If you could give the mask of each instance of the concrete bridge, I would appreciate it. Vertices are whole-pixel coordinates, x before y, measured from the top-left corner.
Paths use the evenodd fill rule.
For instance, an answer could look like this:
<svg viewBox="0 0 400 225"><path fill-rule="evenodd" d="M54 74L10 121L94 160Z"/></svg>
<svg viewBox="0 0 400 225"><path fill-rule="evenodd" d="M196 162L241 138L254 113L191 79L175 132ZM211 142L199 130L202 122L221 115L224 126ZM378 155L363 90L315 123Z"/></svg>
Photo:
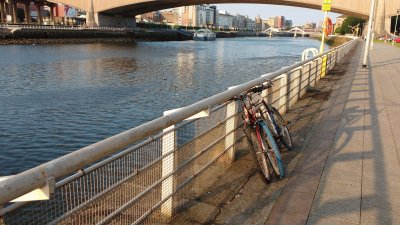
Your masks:
<svg viewBox="0 0 400 225"><path fill-rule="evenodd" d="M95 14L95 19L100 25L105 23L107 24L116 20L120 20L125 17L130 17L144 13L162 9L191 5L202 4L233 3L243 3L266 4L284 5L315 9L320 9L322 0L252 0L248 1L238 0L170 0L116 0L112 1L94 0L50 0L59 3L67 4L90 12L92 1ZM332 4L332 12L363 18L368 18L371 0L360 0L356 1L340 0L334 0ZM380 33L390 32L390 16L396 15L396 10L400 8L400 0L379 0L377 12L376 31Z"/></svg>
<svg viewBox="0 0 400 225"><path fill-rule="evenodd" d="M192 5L203 4L232 3L243 3L266 4L283 5L315 9L320 9L322 0L251 0L247 1L241 0L115 0L111 1L97 0L34 0L38 6L45 4L60 3L84 10L89 13L88 18L88 23L92 24L96 23L101 26L135 26L135 22L133 16L153 11L169 8ZM332 12L363 18L368 18L371 0L360 0L356 1L342 0L334 0L332 4ZM377 33L381 34L386 32L390 32L390 17L396 14L397 9L400 9L400 0L379 0L375 26ZM0 0L0 6L4 7L4 3L12 4L21 3L28 3L33 1L33 0Z"/></svg>

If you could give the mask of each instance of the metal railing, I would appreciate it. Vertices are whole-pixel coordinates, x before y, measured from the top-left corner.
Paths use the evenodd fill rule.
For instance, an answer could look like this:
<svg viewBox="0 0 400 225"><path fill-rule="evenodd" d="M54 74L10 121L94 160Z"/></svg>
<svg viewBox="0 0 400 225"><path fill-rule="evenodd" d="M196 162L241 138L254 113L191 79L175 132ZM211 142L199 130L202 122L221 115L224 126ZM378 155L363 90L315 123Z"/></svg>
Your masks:
<svg viewBox="0 0 400 225"><path fill-rule="evenodd" d="M98 27L78 26L71 26L51 25L45 25L25 24L0 24L0 28L13 29L32 29L53 30L96 30L122 32L133 30L136 30L136 28L132 28L104 27Z"/></svg>
<svg viewBox="0 0 400 225"><path fill-rule="evenodd" d="M170 113L152 121L79 150L9 178L0 182L0 208L1 224L155 224L167 222L194 199L206 191L231 164L237 150L249 147L243 131L241 115L237 102L225 102L235 96L272 78L275 85L261 95L282 112L289 110L301 96L339 62L356 44L357 39L347 43L315 57L281 69L275 72L263 75L259 78ZM11 203L12 200L33 190L47 185L50 186L51 198L45 201L23 202ZM51 181L56 181L52 191Z"/></svg>

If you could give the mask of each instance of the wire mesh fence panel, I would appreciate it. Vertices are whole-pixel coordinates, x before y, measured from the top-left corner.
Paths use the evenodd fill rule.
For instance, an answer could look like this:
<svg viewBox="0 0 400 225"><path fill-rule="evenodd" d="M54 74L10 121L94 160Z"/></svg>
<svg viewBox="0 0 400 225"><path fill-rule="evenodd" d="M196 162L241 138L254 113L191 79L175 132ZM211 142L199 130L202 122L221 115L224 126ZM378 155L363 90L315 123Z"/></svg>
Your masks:
<svg viewBox="0 0 400 225"><path fill-rule="evenodd" d="M110 213L111 213L136 196L137 196L154 183L160 179L161 175L161 168L159 159L161 155L161 140L158 139L134 151L72 181L56 189L54 194L50 200L34 202L28 204L9 214L4 217L6 224L45 224L49 223L70 224L92 224L96 223Z"/></svg>

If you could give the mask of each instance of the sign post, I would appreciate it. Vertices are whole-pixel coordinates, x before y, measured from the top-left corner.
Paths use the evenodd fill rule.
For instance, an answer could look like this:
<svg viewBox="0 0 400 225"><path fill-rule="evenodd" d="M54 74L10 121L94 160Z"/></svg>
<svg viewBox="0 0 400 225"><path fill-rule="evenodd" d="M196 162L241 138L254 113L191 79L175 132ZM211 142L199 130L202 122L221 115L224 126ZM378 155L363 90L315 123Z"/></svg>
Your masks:
<svg viewBox="0 0 400 225"><path fill-rule="evenodd" d="M323 0L322 9L323 12L324 10L324 18L322 28L322 38L321 42L320 51L319 53L321 54L324 52L325 32L326 34L325 30L328 29L327 24L327 19L328 11L332 10L331 9L331 6L332 0ZM322 79L324 77L326 73L327 58L325 55L322 59L321 76Z"/></svg>

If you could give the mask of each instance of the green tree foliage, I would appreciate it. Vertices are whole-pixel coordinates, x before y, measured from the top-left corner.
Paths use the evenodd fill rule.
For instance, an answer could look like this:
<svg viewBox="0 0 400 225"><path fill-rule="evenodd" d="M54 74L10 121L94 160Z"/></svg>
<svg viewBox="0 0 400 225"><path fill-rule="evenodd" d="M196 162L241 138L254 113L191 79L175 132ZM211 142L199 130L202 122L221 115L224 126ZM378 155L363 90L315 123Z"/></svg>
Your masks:
<svg viewBox="0 0 400 225"><path fill-rule="evenodd" d="M356 26L359 24L360 24L359 27L361 28L363 23L366 22L362 19L350 16L343 21L342 25L335 30L335 33L339 33L339 34L343 35L347 33L353 33L353 32L350 26Z"/></svg>

